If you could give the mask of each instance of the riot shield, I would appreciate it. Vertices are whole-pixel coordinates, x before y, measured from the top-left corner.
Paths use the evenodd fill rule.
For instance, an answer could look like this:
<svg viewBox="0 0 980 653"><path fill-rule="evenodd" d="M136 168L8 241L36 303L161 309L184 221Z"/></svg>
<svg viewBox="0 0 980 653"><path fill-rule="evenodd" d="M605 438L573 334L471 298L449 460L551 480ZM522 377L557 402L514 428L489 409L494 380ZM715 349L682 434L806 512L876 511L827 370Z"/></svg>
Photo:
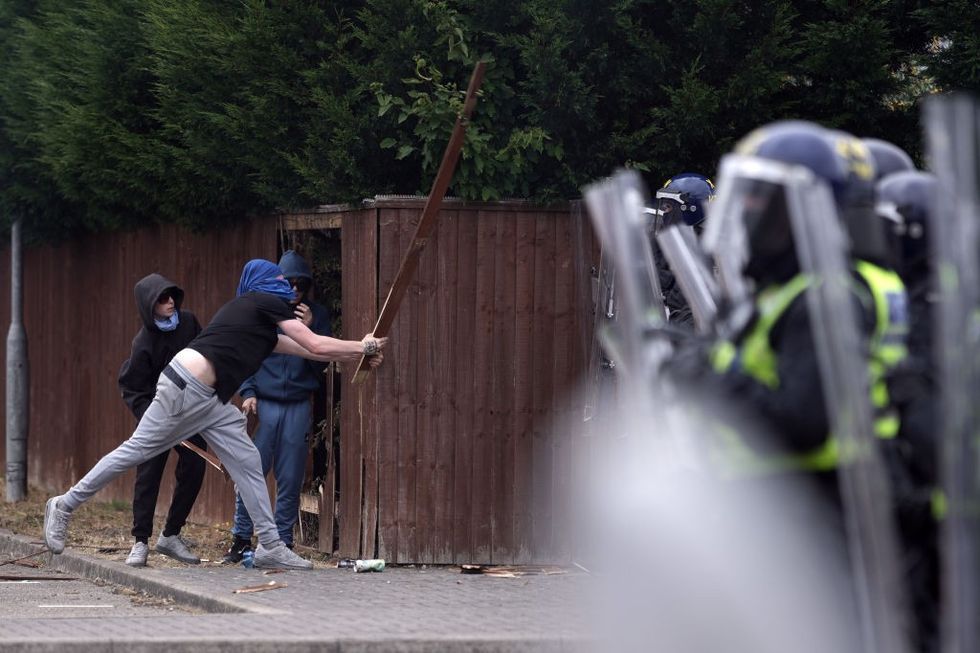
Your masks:
<svg viewBox="0 0 980 653"><path fill-rule="evenodd" d="M696 330L701 334L713 332L718 312L718 301L719 289L697 241L693 228L682 224L673 224L659 229L656 234L657 242L687 301L694 317Z"/></svg>
<svg viewBox="0 0 980 653"><path fill-rule="evenodd" d="M805 294L829 422L839 446L840 463L838 472L847 538L864 641L863 649L868 652L907 652L896 541L886 478L875 444L868 380L866 345L861 340L851 289L851 273L846 253L846 240L830 189L807 169L748 156L730 155L722 159L719 190L708 226L736 219L741 225L718 224L718 232L731 234L744 245L756 195L762 189L778 193L779 205L778 220L785 225L779 237L791 239L801 274L809 278ZM736 260L743 253L727 254L720 250L719 267L725 267L727 288L745 287L745 283L731 278Z"/></svg>
<svg viewBox="0 0 980 653"><path fill-rule="evenodd" d="M603 412L608 405L613 391L615 365L604 350L601 343L602 336L610 327L616 318L615 299L615 271L607 253L601 253L598 266L592 272L593 290L593 335L590 348L589 363L583 420L588 423L592 421ZM591 434L594 429L590 428L587 432Z"/></svg>
<svg viewBox="0 0 980 653"><path fill-rule="evenodd" d="M663 339L650 338L650 333L665 324L666 312L647 234L644 210L646 200L643 182L637 173L630 171L620 171L611 177L586 187L584 194L585 202L602 244L604 255L608 255L615 269L617 314L614 328L608 330L602 337L603 346L619 370L634 378L648 377L669 352L669 344Z"/></svg>
<svg viewBox="0 0 980 653"><path fill-rule="evenodd" d="M749 253L743 218L744 207L735 196L739 190L719 183L716 198L712 204L710 215L701 242L703 249L713 260L717 272L719 309L715 326L715 334L722 339L728 338L742 329L753 313L750 284L743 274L743 270L748 260Z"/></svg>
<svg viewBox="0 0 980 653"><path fill-rule="evenodd" d="M937 313L936 346L939 368L941 431L941 478L948 508L942 526L943 651L959 653L976 650L980 637L980 463L980 347L977 312L980 307L980 267L977 260L980 247L980 202L978 188L980 136L978 105L975 99L962 95L929 97L924 106L924 120L929 161L936 175L939 192L932 228L936 279L940 296Z"/></svg>

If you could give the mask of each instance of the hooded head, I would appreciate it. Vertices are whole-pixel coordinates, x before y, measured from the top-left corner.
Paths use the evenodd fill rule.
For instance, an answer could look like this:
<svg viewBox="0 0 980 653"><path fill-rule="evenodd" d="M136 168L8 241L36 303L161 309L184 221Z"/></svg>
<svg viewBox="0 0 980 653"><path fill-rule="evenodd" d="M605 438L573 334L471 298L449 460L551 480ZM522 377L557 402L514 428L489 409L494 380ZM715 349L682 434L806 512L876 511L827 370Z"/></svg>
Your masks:
<svg viewBox="0 0 980 653"><path fill-rule="evenodd" d="M250 292L263 292L277 296L287 301L293 300L294 296L292 289L284 278L282 270L275 264L270 261L262 259L252 259L244 266L236 294L240 297Z"/></svg>
<svg viewBox="0 0 980 653"><path fill-rule="evenodd" d="M287 280L295 290L297 302L306 300L306 297L312 285L313 279L310 268L306 261L296 252L292 250L287 250L283 254L279 262L279 267Z"/></svg>
<svg viewBox="0 0 980 653"><path fill-rule="evenodd" d="M175 315L179 312L184 296L184 291L174 283L161 275L153 272L138 281L134 288L134 294L139 314L144 325L150 331L159 330L155 320L162 316L155 316L155 311L158 303L165 304L169 303L169 298L173 298L173 310ZM158 301L164 299L163 303Z"/></svg>

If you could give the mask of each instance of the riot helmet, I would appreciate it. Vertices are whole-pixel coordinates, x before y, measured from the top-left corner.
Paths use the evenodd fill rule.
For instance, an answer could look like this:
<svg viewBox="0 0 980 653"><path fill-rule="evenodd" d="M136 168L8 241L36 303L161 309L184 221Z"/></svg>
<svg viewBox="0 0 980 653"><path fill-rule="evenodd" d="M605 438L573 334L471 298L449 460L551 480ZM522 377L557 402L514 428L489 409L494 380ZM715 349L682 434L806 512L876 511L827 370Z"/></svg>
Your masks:
<svg viewBox="0 0 980 653"><path fill-rule="evenodd" d="M874 212L874 162L867 146L858 139L844 132L829 130L805 121L788 121L774 123L758 129L745 138L737 147L738 151L774 161L805 167L828 185L833 194L839 217L849 238L851 255L856 258L877 263L887 262L889 258L886 230Z"/></svg>
<svg viewBox="0 0 980 653"><path fill-rule="evenodd" d="M667 180L655 195L655 212L661 225L679 224L683 223L693 227L699 226L705 218L708 203L714 198L715 192L714 184L705 176L695 173L685 172L674 176Z"/></svg>
<svg viewBox="0 0 980 653"><path fill-rule="evenodd" d="M844 191L837 199L838 208L842 222L850 240L850 250L852 257L888 267L894 267L895 245L892 239L892 226L881 219L875 212L875 190L874 183L877 178L875 160L865 142L846 132L830 129L827 133L835 151L842 161L846 175Z"/></svg>
<svg viewBox="0 0 980 653"><path fill-rule="evenodd" d="M915 170L915 166L910 156L903 150L890 142L874 138L865 138L861 140L868 149L874 162L876 175L874 180L878 181L895 172Z"/></svg>
<svg viewBox="0 0 980 653"><path fill-rule="evenodd" d="M876 188L878 197L876 210L881 217L892 222L899 245L898 272L905 282L910 284L929 274L930 244L928 238L930 216L935 209L937 198L937 181L933 174L912 170L907 170L888 175L879 181Z"/></svg>
<svg viewBox="0 0 980 653"><path fill-rule="evenodd" d="M747 249L743 257L743 273L760 283L786 280L799 270L790 225L785 188L789 179L805 173L826 186L838 208L846 204L853 190L846 164L823 127L804 121L783 121L766 125L751 132L736 145L734 154L724 158L719 186L720 190L718 212L726 214L725 222L736 226L729 236L720 235L715 229L712 246L718 249L725 246L724 240ZM869 206L873 188L869 186Z"/></svg>

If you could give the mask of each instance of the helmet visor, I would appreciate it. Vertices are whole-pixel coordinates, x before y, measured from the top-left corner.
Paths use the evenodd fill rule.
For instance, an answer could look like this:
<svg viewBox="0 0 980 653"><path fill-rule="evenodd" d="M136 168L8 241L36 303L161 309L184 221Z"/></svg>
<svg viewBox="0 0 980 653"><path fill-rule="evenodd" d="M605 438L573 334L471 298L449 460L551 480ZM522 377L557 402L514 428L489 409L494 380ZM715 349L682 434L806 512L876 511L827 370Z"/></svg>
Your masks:
<svg viewBox="0 0 980 653"><path fill-rule="evenodd" d="M663 219L663 225L682 224L695 225L704 219L703 211L697 202L692 199L688 193L665 190L660 190L655 195L657 212Z"/></svg>

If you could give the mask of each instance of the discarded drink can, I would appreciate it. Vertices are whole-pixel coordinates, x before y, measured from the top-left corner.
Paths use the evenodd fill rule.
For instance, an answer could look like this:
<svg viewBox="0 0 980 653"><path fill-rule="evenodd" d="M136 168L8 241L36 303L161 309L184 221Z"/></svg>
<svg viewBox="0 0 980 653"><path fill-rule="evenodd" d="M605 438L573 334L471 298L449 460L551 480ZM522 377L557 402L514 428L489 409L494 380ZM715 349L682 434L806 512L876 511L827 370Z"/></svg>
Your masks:
<svg viewBox="0 0 980 653"><path fill-rule="evenodd" d="M337 566L339 568L353 568L355 565L355 560L350 558L345 558L338 561Z"/></svg>
<svg viewBox="0 0 980 653"><path fill-rule="evenodd" d="M354 572L380 572L384 570L385 566L385 561L382 559L370 559L366 560L356 560L354 563Z"/></svg>
<svg viewBox="0 0 980 653"><path fill-rule="evenodd" d="M243 567L248 568L254 568L254 552L249 549L249 550L244 551L241 563Z"/></svg>

